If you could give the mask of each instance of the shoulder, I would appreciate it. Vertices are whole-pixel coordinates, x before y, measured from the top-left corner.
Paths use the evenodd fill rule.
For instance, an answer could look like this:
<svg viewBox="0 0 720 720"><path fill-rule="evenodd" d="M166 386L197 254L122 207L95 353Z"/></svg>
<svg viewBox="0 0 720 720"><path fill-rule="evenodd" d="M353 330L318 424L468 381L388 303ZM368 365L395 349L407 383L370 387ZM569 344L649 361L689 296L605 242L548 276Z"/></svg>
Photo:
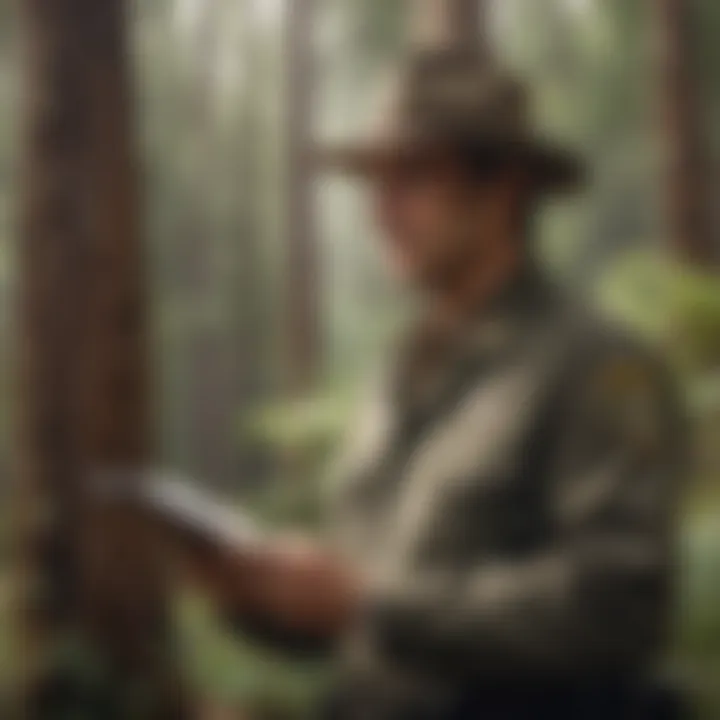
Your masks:
<svg viewBox="0 0 720 720"><path fill-rule="evenodd" d="M567 378L576 377L584 379L600 376L613 376L619 381L622 376L628 378L633 375L651 375L659 379L664 376L666 382L670 382L673 374L661 350L622 323L606 316L587 304L573 300L565 295L559 303L554 319L559 348L558 363Z"/></svg>
<svg viewBox="0 0 720 720"><path fill-rule="evenodd" d="M541 275L536 294L536 301L526 309L531 320L529 324L537 329L532 347L542 347L544 357L550 361L550 366L565 379L591 371L599 365L618 362L621 357L627 362L660 368L664 365L661 353L642 339L628 327L602 313L581 296L566 289Z"/></svg>
<svg viewBox="0 0 720 720"><path fill-rule="evenodd" d="M677 380L662 352L619 323L606 318L592 309L575 307L564 319L562 332L564 345L556 370L557 397L561 398L563 406L574 411L566 413L566 417L579 417L619 426L639 424L641 415L648 426L655 425L657 430L663 429L663 434L684 432L685 415Z"/></svg>

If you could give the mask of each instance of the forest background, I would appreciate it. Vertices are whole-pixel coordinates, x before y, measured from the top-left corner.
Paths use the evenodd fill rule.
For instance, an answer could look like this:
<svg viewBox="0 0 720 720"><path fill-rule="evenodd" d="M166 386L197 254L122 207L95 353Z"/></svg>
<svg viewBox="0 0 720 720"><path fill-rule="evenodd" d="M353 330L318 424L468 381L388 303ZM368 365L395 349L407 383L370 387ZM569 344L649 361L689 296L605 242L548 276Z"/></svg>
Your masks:
<svg viewBox="0 0 720 720"><path fill-rule="evenodd" d="M404 0L315 0L306 30L313 62L294 56L301 44L288 41L288 9L280 0L142 0L134 3L131 31L142 175L144 227L150 281L157 464L199 478L210 487L255 508L268 522L313 524L317 520L320 477L350 419L358 387L403 314L403 305L382 274L361 190L343 181L314 176L306 169L287 171L296 128L289 104L299 91L308 97L313 135L350 135L364 124L374 86L404 49L415 3ZM587 295L663 349L677 370L691 410L696 471L683 509L682 598L675 651L668 664L686 680L710 719L720 716L720 326L720 283L716 266L720 232L720 44L720 5L714 0L689 1L688 21L675 39L687 69L691 120L699 141L702 182L695 192L707 195L705 253L685 253L668 221L665 158L673 142L664 119L668 87L656 45L657 3L634 0L501 0L488 8L488 32L500 56L530 80L537 95L537 118L543 128L579 146L593 168L590 190L581 199L544 209L537 238L544 261L558 280ZM229 636L197 598L182 603L183 655L195 684L222 705L271 705L300 714L326 674L323 668L287 662ZM9 489L12 475L15 321L19 140L21 134L22 58L17 8L5 0L0 5L0 346L4 388L0 393L0 469ZM1 666L12 666L9 650Z"/></svg>

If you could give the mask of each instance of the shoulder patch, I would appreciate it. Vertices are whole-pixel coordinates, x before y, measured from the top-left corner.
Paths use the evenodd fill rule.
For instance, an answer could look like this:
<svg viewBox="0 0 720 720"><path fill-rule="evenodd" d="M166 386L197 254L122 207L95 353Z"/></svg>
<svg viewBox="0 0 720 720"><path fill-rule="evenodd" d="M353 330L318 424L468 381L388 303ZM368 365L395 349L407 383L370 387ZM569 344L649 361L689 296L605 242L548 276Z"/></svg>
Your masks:
<svg viewBox="0 0 720 720"><path fill-rule="evenodd" d="M657 379L652 365L645 357L628 353L611 357L600 364L590 375L588 392L589 408L612 434L636 449L654 452L659 449L665 439L666 418Z"/></svg>
<svg viewBox="0 0 720 720"><path fill-rule="evenodd" d="M612 397L621 397L627 394L650 389L655 385L654 374L648 362L642 356L626 354L612 357L603 362L596 370L592 381L597 391Z"/></svg>

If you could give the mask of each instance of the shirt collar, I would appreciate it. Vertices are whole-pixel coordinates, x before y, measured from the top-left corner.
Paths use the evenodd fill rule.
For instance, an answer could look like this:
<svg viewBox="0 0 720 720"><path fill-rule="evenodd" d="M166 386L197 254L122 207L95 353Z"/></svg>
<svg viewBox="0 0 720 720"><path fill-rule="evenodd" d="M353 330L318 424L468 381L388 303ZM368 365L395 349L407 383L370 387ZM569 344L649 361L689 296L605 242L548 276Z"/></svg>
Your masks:
<svg viewBox="0 0 720 720"><path fill-rule="evenodd" d="M548 301L553 295L550 284L538 271L528 268L514 278L493 301L469 315L451 331L434 336L427 326L414 332L402 348L394 373L394 394L401 407L408 411L424 414L472 377L483 370L509 359L529 336L548 306Z"/></svg>

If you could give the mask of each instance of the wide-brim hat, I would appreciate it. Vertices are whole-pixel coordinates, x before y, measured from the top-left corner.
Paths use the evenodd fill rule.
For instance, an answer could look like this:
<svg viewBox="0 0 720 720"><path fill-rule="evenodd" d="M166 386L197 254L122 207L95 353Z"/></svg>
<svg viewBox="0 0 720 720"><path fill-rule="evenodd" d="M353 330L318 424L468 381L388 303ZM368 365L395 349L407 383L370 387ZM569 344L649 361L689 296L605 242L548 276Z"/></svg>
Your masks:
<svg viewBox="0 0 720 720"><path fill-rule="evenodd" d="M322 165L342 172L359 175L373 175L391 163L451 153L473 165L484 166L494 162L512 160L522 164L529 172L538 190L559 192L577 189L584 176L584 167L577 154L534 132L531 127L527 90L522 82L497 68L480 53L472 50L444 48L415 52L393 83L375 129L359 140L325 145L317 150L317 159Z"/></svg>

